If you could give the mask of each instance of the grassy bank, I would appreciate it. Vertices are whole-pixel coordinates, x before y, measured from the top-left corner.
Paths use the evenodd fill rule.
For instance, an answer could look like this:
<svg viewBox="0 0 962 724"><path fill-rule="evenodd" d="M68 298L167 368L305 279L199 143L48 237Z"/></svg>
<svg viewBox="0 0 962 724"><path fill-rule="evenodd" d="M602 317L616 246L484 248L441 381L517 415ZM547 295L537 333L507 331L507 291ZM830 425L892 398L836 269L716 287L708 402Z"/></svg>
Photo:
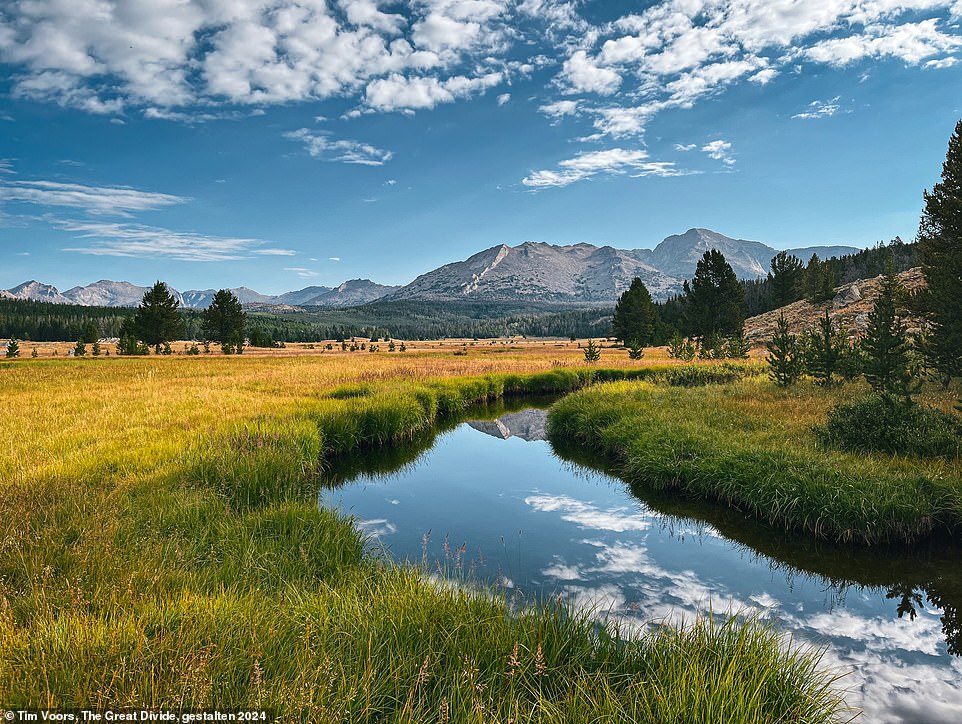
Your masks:
<svg viewBox="0 0 962 724"><path fill-rule="evenodd" d="M669 490L733 505L776 527L802 531L827 540L865 544L912 543L937 533L956 535L962 530L962 460L926 460L885 455L852 454L822 448L811 428L823 422L832 406L866 392L857 384L830 391L804 386L782 391L760 377L729 385L689 390L637 383L612 383L566 397L553 408L549 418L551 437L601 452L625 481L654 490ZM949 404L949 397L929 402Z"/></svg>
<svg viewBox="0 0 962 724"><path fill-rule="evenodd" d="M664 629L632 642L561 606L511 615L499 598L442 585L416 570L399 570L372 559L349 522L315 505L320 474L331 455L407 438L476 401L515 393L572 391L590 380L630 376L686 383L729 378L734 371L682 372L648 366L607 372L528 361L511 373L445 377L459 360L413 357L401 363L359 362L346 369L311 360L122 360L14 365L1 370L0 402L10 413L0 424L0 440L11 453L3 462L0 496L0 706L265 706L289 721L567 721L829 721L839 705L813 654L793 650L773 633L753 623L698 624L684 630Z"/></svg>

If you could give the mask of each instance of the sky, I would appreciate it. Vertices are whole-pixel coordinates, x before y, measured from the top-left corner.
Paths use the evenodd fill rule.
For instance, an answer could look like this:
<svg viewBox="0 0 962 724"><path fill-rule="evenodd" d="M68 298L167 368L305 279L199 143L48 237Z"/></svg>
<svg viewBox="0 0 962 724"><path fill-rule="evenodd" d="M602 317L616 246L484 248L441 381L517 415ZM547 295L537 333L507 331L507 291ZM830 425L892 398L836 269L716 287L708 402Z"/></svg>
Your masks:
<svg viewBox="0 0 962 724"><path fill-rule="evenodd" d="M783 248L833 244L867 247L896 237L915 238L924 190L937 182L949 137L962 111L962 0L669 0L661 2L534 0L3 0L0 4L0 289L34 278L65 289L104 278L146 285L161 278L180 290L247 286L268 294L361 278L394 285L492 246L535 241L650 249L666 236L697 226Z"/></svg>

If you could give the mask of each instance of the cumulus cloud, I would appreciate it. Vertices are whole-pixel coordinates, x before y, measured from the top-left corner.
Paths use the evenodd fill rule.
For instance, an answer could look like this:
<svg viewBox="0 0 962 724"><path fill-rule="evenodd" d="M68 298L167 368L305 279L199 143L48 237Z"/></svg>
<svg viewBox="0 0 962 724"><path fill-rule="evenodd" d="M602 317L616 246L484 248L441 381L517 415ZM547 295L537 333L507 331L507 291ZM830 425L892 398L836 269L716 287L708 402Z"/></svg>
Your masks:
<svg viewBox="0 0 962 724"><path fill-rule="evenodd" d="M502 106L509 102L511 97L511 93L502 93L504 94L499 94L497 98L497 102L498 106Z"/></svg>
<svg viewBox="0 0 962 724"><path fill-rule="evenodd" d="M935 70L951 66L962 41L958 26L949 19L958 15L958 0L909 0L897 3L890 0L829 0L804 4L793 0L742 0L736 4L709 0L666 0L591 30L566 45L566 57L555 84L565 92L583 94L578 111L594 116L595 138L642 135L651 117L668 108L687 108L733 84L746 81L764 87L784 69L807 63L837 67L889 57Z"/></svg>
<svg viewBox="0 0 962 724"><path fill-rule="evenodd" d="M142 258L160 258L194 262L224 261L245 259L264 254L283 255L293 255L294 251L279 249L261 249L267 242L258 239L219 237L187 232L178 232L167 229L136 224L76 221L57 221L53 224L62 230L76 234L76 238L89 240L89 245L69 247L63 250L91 255Z"/></svg>
<svg viewBox="0 0 962 724"><path fill-rule="evenodd" d="M440 104L453 102L457 98L467 97L501 83L503 77L500 72L493 72L479 77L455 76L442 81L433 76L419 77L407 77L397 74L392 75L387 78L374 81L367 86L365 94L365 103L376 110L384 111L430 109Z"/></svg>
<svg viewBox="0 0 962 724"><path fill-rule="evenodd" d="M396 74L437 72L441 81L457 75L486 76L509 42L511 21L508 2L499 0L424 0L389 13L378 0L271 0L238 0L231 2L192 0L140 0L136 3L113 0L57 0L43 3L16 3L0 8L0 62L10 65L14 95L79 108L93 113L116 114L133 107L169 114L223 103L262 105L320 99L363 91L370 81ZM459 66L472 68L471 73L453 70Z"/></svg>
<svg viewBox="0 0 962 724"><path fill-rule="evenodd" d="M313 132L306 128L302 128L284 134L287 139L302 142L310 156L321 160L373 166L381 166L393 157L393 152L383 150L366 143L350 140L331 138L330 134L323 132Z"/></svg>
<svg viewBox="0 0 962 724"><path fill-rule="evenodd" d="M18 180L0 180L0 201L13 201L45 206L56 206L82 209L90 214L128 216L133 212L152 210L183 203L189 200L175 195L139 190L124 186L102 187L40 180L36 181Z"/></svg>

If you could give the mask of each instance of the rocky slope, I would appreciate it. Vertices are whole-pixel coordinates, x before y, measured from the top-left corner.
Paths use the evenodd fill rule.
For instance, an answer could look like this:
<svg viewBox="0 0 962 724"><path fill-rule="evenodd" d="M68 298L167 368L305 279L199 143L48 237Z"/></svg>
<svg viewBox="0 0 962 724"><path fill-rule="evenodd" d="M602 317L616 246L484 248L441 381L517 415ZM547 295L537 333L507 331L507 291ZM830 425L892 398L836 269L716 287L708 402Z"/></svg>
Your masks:
<svg viewBox="0 0 962 724"><path fill-rule="evenodd" d="M680 281L663 273L644 260L645 253L584 244L557 246L535 242L527 242L515 247L500 245L471 256L467 260L446 265L420 276L410 284L389 295L385 299L408 299L442 301L529 301L571 303L611 303L630 285L633 277L640 277L655 297L663 297L680 290Z"/></svg>
<svg viewBox="0 0 962 724"><path fill-rule="evenodd" d="M834 300L817 304L802 300L786 306L748 319L745 323L746 337L754 344L763 344L770 340L775 331L778 319L783 313L792 333L798 335L812 328L827 310L831 319L852 337L863 336L868 325L868 317L878 296L881 277L870 278L836 287ZM898 274L902 283L910 293L924 286L925 282L920 268L914 268ZM908 316L906 321L910 332L919 328L919 320Z"/></svg>
<svg viewBox="0 0 962 724"><path fill-rule="evenodd" d="M306 305L337 307L358 306L382 298L400 287L381 285L366 279L352 279L344 282L337 287L320 293L307 301L300 303Z"/></svg>

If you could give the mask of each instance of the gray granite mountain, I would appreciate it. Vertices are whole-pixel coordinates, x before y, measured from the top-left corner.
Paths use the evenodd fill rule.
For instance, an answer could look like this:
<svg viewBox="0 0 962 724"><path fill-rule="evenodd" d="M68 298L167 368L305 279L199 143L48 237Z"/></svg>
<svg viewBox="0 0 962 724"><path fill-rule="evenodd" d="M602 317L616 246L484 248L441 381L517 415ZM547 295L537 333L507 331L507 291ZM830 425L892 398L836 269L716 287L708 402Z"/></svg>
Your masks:
<svg viewBox="0 0 962 724"><path fill-rule="evenodd" d="M139 286L123 281L100 280L89 285L74 287L61 293L70 303L85 306L116 307L134 307L139 305L149 288ZM182 306L185 301L179 292L167 285L168 289Z"/></svg>
<svg viewBox="0 0 962 724"><path fill-rule="evenodd" d="M190 308L202 309L207 308L218 290L211 289L203 290L188 290L182 294L183 306ZM252 304L267 303L273 301L275 297L264 295L246 287L230 288L230 290L242 304ZM140 302L140 298L132 304L123 306L137 306Z"/></svg>
<svg viewBox="0 0 962 724"><path fill-rule="evenodd" d="M666 275L647 261L650 250L620 250L608 246L598 247L584 243L568 246L558 246L536 242L527 242L515 247L504 245L496 246L471 256L467 260L446 265L420 276L408 285L389 295L385 299L489 301L517 301L606 304L618 298L636 276L641 278L655 297L664 297L680 290L681 280Z"/></svg>
<svg viewBox="0 0 962 724"><path fill-rule="evenodd" d="M683 234L668 237L652 249L627 250L584 243L566 246L529 242L514 247L500 245L422 275L410 284L384 298L441 301L535 301L571 304L609 304L615 301L636 276L642 279L655 300L661 300L681 291L683 281L693 276L698 261L708 249L719 249L741 279L764 277L777 250L760 242L734 239L706 229L691 229ZM857 248L837 246L788 250L806 262L814 251L822 258L858 252Z"/></svg>
<svg viewBox="0 0 962 724"><path fill-rule="evenodd" d="M386 295L399 289L401 287L380 285L367 279L352 279L344 282L337 287L322 292L308 301L301 303L307 305L337 307L357 306L381 299Z"/></svg>
<svg viewBox="0 0 962 724"><path fill-rule="evenodd" d="M137 307L150 287L139 286L123 281L101 280L86 286L76 286L62 293L54 286L30 280L8 290L0 290L0 298L21 299L87 306L114 307ZM348 280L335 288L314 286L276 296L261 294L244 286L230 289L243 305L260 306L272 306L311 305L335 307L360 305L377 299L398 288L380 285L365 279ZM167 285L169 290L183 307L197 309L207 309L216 293L215 289L189 290L182 293Z"/></svg>
<svg viewBox="0 0 962 724"><path fill-rule="evenodd" d="M284 293L274 298L273 302L279 304L286 304L296 306L310 304L313 299L325 293L332 291L332 288L323 286L309 286L303 289Z"/></svg>
<svg viewBox="0 0 962 724"><path fill-rule="evenodd" d="M51 285L44 284L35 280L29 280L7 290L6 290L13 298L18 299L40 301L65 304L71 304L72 302L61 294L57 288Z"/></svg>

